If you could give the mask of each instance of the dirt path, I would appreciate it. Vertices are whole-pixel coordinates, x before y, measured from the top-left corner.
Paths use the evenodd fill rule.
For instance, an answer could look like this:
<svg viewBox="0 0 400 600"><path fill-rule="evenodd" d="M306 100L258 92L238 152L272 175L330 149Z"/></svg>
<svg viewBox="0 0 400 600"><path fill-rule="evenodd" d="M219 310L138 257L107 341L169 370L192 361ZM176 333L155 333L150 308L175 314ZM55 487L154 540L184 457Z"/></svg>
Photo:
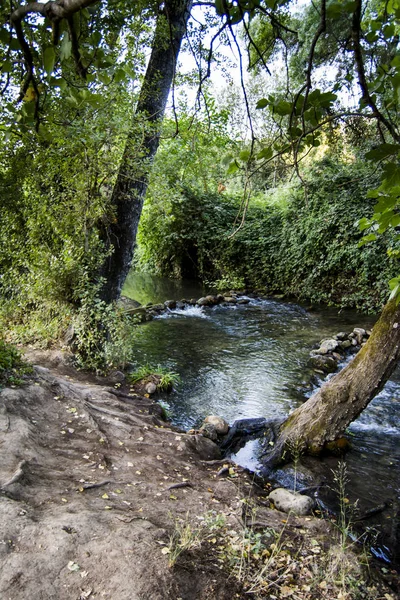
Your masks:
<svg viewBox="0 0 400 600"><path fill-rule="evenodd" d="M160 420L150 399L139 396L130 399L116 396L112 388L91 382L79 381L65 371L35 367L35 380L23 388L3 390L0 395L0 599L5 600L75 600L89 598L117 600L208 599L249 598L244 589L221 563L212 551L216 537L201 546L199 541L196 557L189 552L172 567L170 538L179 523L193 533L206 517L212 522L223 514L225 521L224 529L231 537L243 535L243 506L252 494L253 486L249 475L239 469L220 475L222 462L204 460L215 459L214 449L202 436L190 436L175 430ZM314 537L327 528L318 519L293 520L293 531L308 528ZM256 517L269 527L282 527L282 514L267 507ZM312 593L301 597L331 597ZM286 597L277 594L258 597ZM296 552L303 546L297 541Z"/></svg>

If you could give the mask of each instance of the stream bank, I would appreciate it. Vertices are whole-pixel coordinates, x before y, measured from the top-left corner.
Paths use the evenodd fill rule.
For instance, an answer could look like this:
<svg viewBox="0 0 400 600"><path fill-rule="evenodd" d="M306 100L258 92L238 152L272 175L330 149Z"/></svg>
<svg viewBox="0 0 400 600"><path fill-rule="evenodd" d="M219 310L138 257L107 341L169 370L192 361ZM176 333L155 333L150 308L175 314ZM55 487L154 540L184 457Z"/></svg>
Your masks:
<svg viewBox="0 0 400 600"><path fill-rule="evenodd" d="M293 596L305 600L348 598L354 590L365 598L394 600L399 589L396 573L373 567L369 576L362 566L356 548L347 547L344 554L332 524L313 517L289 517L271 507L267 499L271 488L240 467L205 455L199 441L161 420L151 409L153 401L102 379L76 372L64 362L62 354L31 353L31 359L42 366L35 366L35 378L23 388L5 389L0 394L0 442L4 459L0 463L1 558L0 595L6 600L25 600L105 598L123 600L171 599L194 600L237 599ZM344 584L338 586L339 573L345 575Z"/></svg>
<svg viewBox="0 0 400 600"><path fill-rule="evenodd" d="M352 333L356 329L370 330L375 320L352 311L340 311L319 307L309 310L302 306L275 298L251 298L246 305L232 304L167 310L140 327L134 350L138 364L160 364L181 375L182 383L173 395L163 397L173 423L185 429L198 428L208 414L222 415L231 425L238 419L252 418L283 419L312 393L325 377L326 373L317 373L309 363L311 350L321 346L321 340L332 339L340 332ZM351 504L358 503L360 514L364 514L385 502L389 502L389 509L367 522L368 526L384 532L384 538L392 538L394 528L388 533L387 527L393 517L398 520L398 506L400 495L400 435L398 416L400 397L400 374L397 370L382 391L347 431L352 449L346 456L348 480L348 496ZM141 275L138 284L141 301L160 304L171 298L174 291L171 286L178 285L175 298L207 296L207 291L191 282L173 282ZM323 457L316 467L307 463L298 472L289 466L278 471L279 483L291 489L296 477L303 488L314 484L316 479L325 483L323 493L333 484L332 470L336 470L339 458ZM259 457L263 450L258 441L252 440L232 457L235 462L256 472L262 467ZM327 495L326 504L337 510L332 494ZM383 549L389 559L391 554Z"/></svg>

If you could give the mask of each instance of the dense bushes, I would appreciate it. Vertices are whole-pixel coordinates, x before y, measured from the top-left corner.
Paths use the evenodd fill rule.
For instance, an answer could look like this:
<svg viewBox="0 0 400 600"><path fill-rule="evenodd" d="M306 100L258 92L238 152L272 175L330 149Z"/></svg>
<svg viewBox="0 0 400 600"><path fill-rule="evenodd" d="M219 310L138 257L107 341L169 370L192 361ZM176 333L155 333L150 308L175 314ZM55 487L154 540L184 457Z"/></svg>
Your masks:
<svg viewBox="0 0 400 600"><path fill-rule="evenodd" d="M313 165L307 173L307 188L297 185L275 190L274 195L266 193L263 199L258 196L250 206L244 226L233 238L229 237L239 205L237 198L199 193L192 189L176 187L173 195L161 202L148 203L141 223L139 263L141 267L164 275L197 277L209 281L220 280L225 287L241 282L247 286L255 288L264 287L269 291L287 293L301 299L369 310L378 308L387 296L387 282L395 273L394 265L386 254L388 235L375 243L359 248L360 233L356 225L357 221L371 212L373 201L366 198L366 191L374 186L376 174L361 162L340 164L328 157Z"/></svg>

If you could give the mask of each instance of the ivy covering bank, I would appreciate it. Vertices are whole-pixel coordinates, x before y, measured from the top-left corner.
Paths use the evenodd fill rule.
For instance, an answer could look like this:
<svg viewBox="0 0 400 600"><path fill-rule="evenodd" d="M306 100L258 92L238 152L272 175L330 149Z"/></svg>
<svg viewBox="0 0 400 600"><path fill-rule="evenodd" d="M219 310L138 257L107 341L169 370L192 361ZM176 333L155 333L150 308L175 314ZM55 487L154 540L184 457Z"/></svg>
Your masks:
<svg viewBox="0 0 400 600"><path fill-rule="evenodd" d="M198 277L221 288L244 287L285 294L316 303L320 302L370 311L378 310L387 296L387 281L396 275L395 261L387 255L386 249L391 243L389 232L373 244L367 244L360 250L359 246L362 235L358 227L358 221L371 210L375 201L367 198L367 191L376 183L378 176L371 166L360 160L339 163L336 158L328 156L313 163L307 172L307 188L297 182L285 184L271 190L259 191L251 201L243 226L234 236L230 236L241 198L232 194L205 193L192 185L183 184L168 195L158 185L158 176L153 182L143 216L139 236L139 268L166 276Z"/></svg>

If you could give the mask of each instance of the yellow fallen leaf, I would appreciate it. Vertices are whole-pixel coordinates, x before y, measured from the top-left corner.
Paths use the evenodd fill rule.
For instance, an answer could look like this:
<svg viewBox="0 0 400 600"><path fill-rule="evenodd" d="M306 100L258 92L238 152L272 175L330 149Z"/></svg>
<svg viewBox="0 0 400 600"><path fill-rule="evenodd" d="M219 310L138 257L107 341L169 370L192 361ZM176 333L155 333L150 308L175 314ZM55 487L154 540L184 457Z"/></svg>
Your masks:
<svg viewBox="0 0 400 600"><path fill-rule="evenodd" d="M106 510L110 510L113 508L110 506L105 506L104 509Z"/></svg>
<svg viewBox="0 0 400 600"><path fill-rule="evenodd" d="M165 547L161 549L161 553L164 555L166 555L170 553L170 549L167 547Z"/></svg>
<svg viewBox="0 0 400 600"><path fill-rule="evenodd" d="M177 500L177 497L174 495L172 494L168 497L173 500Z"/></svg>
<svg viewBox="0 0 400 600"><path fill-rule="evenodd" d="M102 496L103 499L108 499L109 497L107 493L104 493Z"/></svg>
<svg viewBox="0 0 400 600"><path fill-rule="evenodd" d="M79 492L83 492L84 490L84 488L82 487L80 487L78 488Z"/></svg>
<svg viewBox="0 0 400 600"><path fill-rule="evenodd" d="M135 473L138 475L141 475L141 471L137 470Z"/></svg>
<svg viewBox="0 0 400 600"><path fill-rule="evenodd" d="M63 497L62 499L61 497L62 502L66 503L69 501L67 499Z"/></svg>
<svg viewBox="0 0 400 600"><path fill-rule="evenodd" d="M115 493L119 494L123 493L122 490L118 489L117 490L116 488Z"/></svg>

